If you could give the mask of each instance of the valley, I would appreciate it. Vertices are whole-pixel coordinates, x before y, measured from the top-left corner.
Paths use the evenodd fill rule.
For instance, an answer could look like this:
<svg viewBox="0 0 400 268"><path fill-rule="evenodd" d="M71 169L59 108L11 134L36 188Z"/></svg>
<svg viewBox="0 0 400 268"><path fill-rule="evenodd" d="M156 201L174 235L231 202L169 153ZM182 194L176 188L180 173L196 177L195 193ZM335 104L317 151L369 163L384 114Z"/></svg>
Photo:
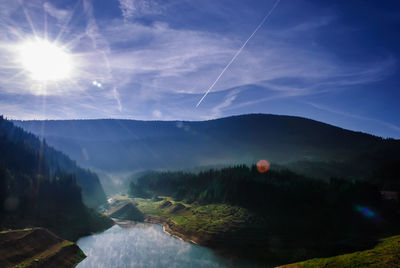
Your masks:
<svg viewBox="0 0 400 268"><path fill-rule="evenodd" d="M112 237L113 252L131 261L126 249L130 243L123 235L130 237L139 253L153 243L160 250L152 256L162 260L165 249L156 241L149 241L155 237L177 247L189 248L208 256L210 263L216 267L237 266L270 267L287 263L312 263L315 257L322 258L373 248L381 238L398 234L399 217L397 196L400 189L397 164L400 160L398 140L384 139L361 133L357 133L299 118L264 115L248 115L204 122L186 122L190 127L183 131L176 122L102 121L83 121L15 122L34 132L36 124L47 124L46 135L39 138L3 119L1 145L7 156L2 158L4 165L0 167L2 182L7 186L0 196L6 205L0 215L0 225L3 230L42 227L47 228L63 239L73 241L83 246L83 252L88 256L79 267L101 267L105 263L113 263L113 255L103 256L108 244L98 244L97 239ZM69 147L70 154L79 159L78 163L59 151L76 137L81 142ZM256 133L268 133L267 129L253 126L257 121L275 125L274 133L262 136ZM298 137L279 135L287 131L288 124L295 128ZM110 170L99 157L105 157L111 161L119 161ZM236 134L223 141L223 128ZM102 122L103 131L93 132L95 125ZM55 135L71 141L56 143ZM312 132L326 132L325 136L312 137ZM259 168L256 159L264 159L258 163L267 163L267 167ZM185 263L185 254L174 261ZM140 255L135 255L144 263L151 263ZM123 130L130 129L127 134L116 126L124 124ZM162 236L157 226L171 236ZM152 142L144 141L141 137L151 137ZM112 143L116 152L107 150ZM100 176L87 168L99 170ZM286 155L288 159L280 158L279 154ZM27 258L28 266L35 265ZM89 157L80 159L82 153ZM222 151L224 156L213 153ZM370 169L364 168L373 162ZM43 262L47 261L44 253Z"/></svg>
<svg viewBox="0 0 400 268"><path fill-rule="evenodd" d="M201 0L0 0L0 268L299 268L303 267L398 268L400 264L400 0L340 0Z"/></svg>

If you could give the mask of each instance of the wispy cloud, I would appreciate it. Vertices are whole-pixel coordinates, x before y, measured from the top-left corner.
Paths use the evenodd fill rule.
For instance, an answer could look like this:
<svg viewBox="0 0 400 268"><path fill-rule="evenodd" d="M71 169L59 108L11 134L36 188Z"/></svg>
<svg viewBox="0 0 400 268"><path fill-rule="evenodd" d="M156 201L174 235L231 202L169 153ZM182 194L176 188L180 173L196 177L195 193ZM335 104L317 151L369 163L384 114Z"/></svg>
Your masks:
<svg viewBox="0 0 400 268"><path fill-rule="evenodd" d="M126 19L126 20L132 17L136 9L135 2L135 0L121 0L119 1L120 5L120 8L122 12L124 19Z"/></svg>
<svg viewBox="0 0 400 268"><path fill-rule="evenodd" d="M268 27L262 28L214 87L210 100L206 99L204 106L197 110L192 108L240 47L262 17L252 20L252 13L246 9L248 4L234 10L224 2L207 1L203 3L190 2L186 7L192 13L188 14L174 6L188 1L172 1L174 4L153 0L120 0L116 4L117 14L105 14L96 9L96 2L89 0L77 1L75 6L61 7L50 1L43 2L11 1L0 0L0 95L4 96L0 103L1 107L10 114L32 118L32 114L51 117L132 117L144 119L158 118L169 119L201 119L222 116L242 108L250 107L266 101L343 91L384 80L395 72L398 64L398 56L390 53L384 53L358 61L351 61L339 57L325 46L316 43L319 34L332 24L340 23L340 14L315 12L314 16L305 16L297 20L285 20L277 10ZM75 68L70 80L48 83L39 83L32 81L18 60L15 47L34 34L25 15L30 17L35 29L44 36L43 31L48 31L50 39L57 39L61 45L66 45L72 55ZM43 98L47 99L46 114L43 114ZM207 15L218 18L209 24ZM93 80L102 83L101 87L93 86ZM246 15L246 25L241 18L238 14ZM171 20L169 16L175 16L179 15L179 20ZM20 3L24 4L26 14L22 11ZM282 10L289 9L282 1ZM199 14L195 19L191 17L193 13ZM44 17L48 20L45 29ZM168 10L170 4L174 9ZM234 2L232 6L241 4Z"/></svg>
<svg viewBox="0 0 400 268"><path fill-rule="evenodd" d="M239 89L235 89L231 91L230 91L222 102L215 106L212 110L212 118L216 118L221 116L222 114L222 110L227 107L229 107L236 98L238 94L240 91Z"/></svg>
<svg viewBox="0 0 400 268"><path fill-rule="evenodd" d="M62 9L56 7L49 2L45 2L43 5L44 11L50 15L51 16L57 19L59 22L64 23L68 21L72 15L72 10Z"/></svg>
<svg viewBox="0 0 400 268"><path fill-rule="evenodd" d="M160 13L162 9L160 5L155 1L151 0L119 0L119 6L121 10L124 20L127 21L133 18L138 17L145 15L152 14L158 14Z"/></svg>
<svg viewBox="0 0 400 268"><path fill-rule="evenodd" d="M51 90L45 94L64 94L76 90L89 90L88 86L94 79L102 82L111 92L117 87L122 98L127 92L137 88L141 98L155 98L164 93L200 93L204 91L240 46L240 40L219 34L195 30L171 28L167 23L157 22L150 25L119 19L98 22L94 16L92 1L86 0L82 2L87 20L86 26L77 29L71 35L71 39L75 38L81 30L84 35L75 46L81 50L75 54L76 72L73 85L68 82L58 86L61 90ZM250 84L265 86L287 92L291 87L286 87L274 81L287 78L299 78L310 81L304 88L311 94L325 86L331 89L336 86L366 83L381 79L393 69L397 61L392 57L361 65L344 64L334 59L326 50L313 48L307 49L285 41L286 31L266 31L266 40L255 41L237 60L226 73L214 90L218 91ZM2 87L34 94L40 94L44 92L25 85L29 82L19 77L13 81L7 80L7 85L3 83ZM294 30L311 31L328 24L331 19L319 19L315 22L310 21L297 26ZM70 15L71 10L57 9L48 3L44 3L44 9L58 18L64 18ZM134 13L135 6L151 6L147 1L121 1L120 5ZM12 72L18 74L18 68L10 57L10 50L2 58L2 64L13 68ZM13 43L3 40L3 51L12 47ZM9 77L10 69L2 68L3 73ZM132 48L125 50L125 45Z"/></svg>
<svg viewBox="0 0 400 268"><path fill-rule="evenodd" d="M122 109L122 106L119 93L116 87L113 87L113 91L114 97L117 102L118 105L118 109L121 113Z"/></svg>
<svg viewBox="0 0 400 268"><path fill-rule="evenodd" d="M154 94L159 92L198 93L203 92L209 86L216 74L222 70L223 66L235 52L240 43L236 40L222 36L198 31L172 29L166 24L159 23L149 26L133 23L126 23L122 26L117 22L103 29L104 37L111 41L111 46L118 44L119 42L134 43L138 40L151 40L132 50L115 50L109 60L111 67L124 77L129 77L131 80L124 80L125 85L131 82L142 83L145 88L149 84L149 93ZM276 37L261 46L257 45L251 47L240 56L237 61L225 75L215 89L217 91L249 84L263 85L267 81L272 82L277 79L297 77L310 80L310 85L316 83L335 83L339 85L363 83L381 79L397 62L392 58L386 58L379 62L374 62L361 66L344 65L332 59L328 52L320 50L307 50L281 41Z"/></svg>
<svg viewBox="0 0 400 268"><path fill-rule="evenodd" d="M162 117L162 112L160 110L156 109L154 110L153 110L152 114L154 118L159 119L163 118Z"/></svg>

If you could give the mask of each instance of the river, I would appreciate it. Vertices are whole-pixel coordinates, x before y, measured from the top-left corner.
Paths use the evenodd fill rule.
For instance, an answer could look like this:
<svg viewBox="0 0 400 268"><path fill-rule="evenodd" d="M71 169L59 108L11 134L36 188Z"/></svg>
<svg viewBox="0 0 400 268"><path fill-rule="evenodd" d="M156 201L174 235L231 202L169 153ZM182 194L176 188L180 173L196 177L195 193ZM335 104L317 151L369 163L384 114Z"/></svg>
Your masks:
<svg viewBox="0 0 400 268"><path fill-rule="evenodd" d="M211 249L186 242L172 236L164 232L161 225L144 223L137 223L130 227L122 227L115 225L109 229L101 233L92 235L79 239L77 243L88 257L78 264L77 268L98 268L105 267L109 268L116 267L120 268L129 267L247 267L250 265L234 263L234 265L226 258L219 256Z"/></svg>

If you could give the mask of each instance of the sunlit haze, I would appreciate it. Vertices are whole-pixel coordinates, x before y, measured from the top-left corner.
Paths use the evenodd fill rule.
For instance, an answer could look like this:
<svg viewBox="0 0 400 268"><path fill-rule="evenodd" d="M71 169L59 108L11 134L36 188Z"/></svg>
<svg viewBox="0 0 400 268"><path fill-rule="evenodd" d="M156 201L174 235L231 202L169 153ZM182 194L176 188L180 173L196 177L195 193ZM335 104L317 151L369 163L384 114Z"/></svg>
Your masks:
<svg viewBox="0 0 400 268"><path fill-rule="evenodd" d="M71 56L62 48L45 40L39 40L28 41L21 44L19 48L19 55L21 62L24 67L31 75L33 79L42 81L53 80L60 80L68 78L71 73L73 66Z"/></svg>

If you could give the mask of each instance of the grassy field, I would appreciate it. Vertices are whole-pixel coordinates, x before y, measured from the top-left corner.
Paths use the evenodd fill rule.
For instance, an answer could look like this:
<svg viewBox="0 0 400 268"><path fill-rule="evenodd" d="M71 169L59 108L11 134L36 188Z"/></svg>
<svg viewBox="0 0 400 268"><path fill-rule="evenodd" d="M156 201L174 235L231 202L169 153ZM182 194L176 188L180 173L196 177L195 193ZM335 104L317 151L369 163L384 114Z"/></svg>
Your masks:
<svg viewBox="0 0 400 268"><path fill-rule="evenodd" d="M163 196L161 201L153 201L150 199L134 198L134 201L138 204L137 208L147 215L155 217L162 217L170 220L187 232L194 233L205 234L223 233L236 228L240 228L244 223L249 221L254 216L246 209L239 207L222 204L212 204L200 206L201 205L187 204L180 202L175 202L172 198ZM173 209L178 203L183 205L186 207L173 213ZM170 206L162 208L162 204L167 201L171 202Z"/></svg>
<svg viewBox="0 0 400 268"><path fill-rule="evenodd" d="M373 249L362 251L326 258L318 258L312 259L302 262L281 266L282 268L313 267L323 267L327 268L334 267L374 267L378 268L393 267L400 267L400 235L384 238Z"/></svg>

